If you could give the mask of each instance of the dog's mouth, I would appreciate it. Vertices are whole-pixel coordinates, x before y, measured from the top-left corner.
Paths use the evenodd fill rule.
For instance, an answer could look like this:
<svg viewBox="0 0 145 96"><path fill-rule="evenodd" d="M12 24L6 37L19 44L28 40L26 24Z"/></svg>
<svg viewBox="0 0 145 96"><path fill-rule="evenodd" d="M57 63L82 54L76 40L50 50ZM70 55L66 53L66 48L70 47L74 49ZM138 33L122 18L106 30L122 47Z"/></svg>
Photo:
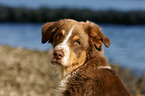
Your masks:
<svg viewBox="0 0 145 96"><path fill-rule="evenodd" d="M54 58L52 60L51 58L51 63L54 65L62 65L61 60L58 60Z"/></svg>

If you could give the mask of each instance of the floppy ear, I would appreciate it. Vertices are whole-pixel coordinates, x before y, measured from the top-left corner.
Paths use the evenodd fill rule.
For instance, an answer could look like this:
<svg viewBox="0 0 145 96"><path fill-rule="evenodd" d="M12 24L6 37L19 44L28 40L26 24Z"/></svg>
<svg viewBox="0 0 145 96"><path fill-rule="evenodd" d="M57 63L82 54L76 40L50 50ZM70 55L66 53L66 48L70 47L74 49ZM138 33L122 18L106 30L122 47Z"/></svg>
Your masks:
<svg viewBox="0 0 145 96"><path fill-rule="evenodd" d="M98 48L100 47L99 44L103 43L107 48L110 47L110 42L109 38L105 36L102 32L100 27L94 23L87 21L86 23L90 24L89 25L89 30L88 28L89 32L89 36L92 38L92 42L94 42L95 47Z"/></svg>
<svg viewBox="0 0 145 96"><path fill-rule="evenodd" d="M50 44L51 43L53 42L53 35L57 28L57 22L49 22L45 23L42 27L42 40L41 41L43 44L47 42L48 40Z"/></svg>

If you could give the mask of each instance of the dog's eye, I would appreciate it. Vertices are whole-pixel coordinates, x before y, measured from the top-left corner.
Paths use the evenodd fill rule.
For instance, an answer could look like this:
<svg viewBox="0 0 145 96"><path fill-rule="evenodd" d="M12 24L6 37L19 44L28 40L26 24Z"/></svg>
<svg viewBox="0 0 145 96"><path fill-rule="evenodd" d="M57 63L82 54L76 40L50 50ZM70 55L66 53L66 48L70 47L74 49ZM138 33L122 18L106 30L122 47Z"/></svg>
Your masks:
<svg viewBox="0 0 145 96"><path fill-rule="evenodd" d="M60 39L62 35L63 34L60 34L56 36L56 40L60 40Z"/></svg>
<svg viewBox="0 0 145 96"><path fill-rule="evenodd" d="M56 38L58 41L60 38L59 34Z"/></svg>
<svg viewBox="0 0 145 96"><path fill-rule="evenodd" d="M74 45L80 45L80 41L78 40L74 42Z"/></svg>

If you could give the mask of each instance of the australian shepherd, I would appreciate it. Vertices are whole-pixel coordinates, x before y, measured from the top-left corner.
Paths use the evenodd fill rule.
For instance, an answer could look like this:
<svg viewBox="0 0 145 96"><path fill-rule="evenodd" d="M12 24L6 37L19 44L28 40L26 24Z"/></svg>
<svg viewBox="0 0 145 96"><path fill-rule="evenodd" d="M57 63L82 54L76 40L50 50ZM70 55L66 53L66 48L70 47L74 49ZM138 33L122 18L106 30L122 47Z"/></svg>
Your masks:
<svg viewBox="0 0 145 96"><path fill-rule="evenodd" d="M103 48L103 44L107 47L111 46L110 45L110 41L102 32L100 27L94 23L89 21L84 22L80 22L70 19L64 19L57 22L48 22L43 25L42 30L42 43L46 43L47 42L52 44L53 48L52 54L50 59L51 63L57 66L58 67L61 79L59 86L59 94L56 95L65 96L130 96L129 92L127 91L122 82L116 74L116 72L109 66L107 61L105 57L103 55L104 53Z"/></svg>

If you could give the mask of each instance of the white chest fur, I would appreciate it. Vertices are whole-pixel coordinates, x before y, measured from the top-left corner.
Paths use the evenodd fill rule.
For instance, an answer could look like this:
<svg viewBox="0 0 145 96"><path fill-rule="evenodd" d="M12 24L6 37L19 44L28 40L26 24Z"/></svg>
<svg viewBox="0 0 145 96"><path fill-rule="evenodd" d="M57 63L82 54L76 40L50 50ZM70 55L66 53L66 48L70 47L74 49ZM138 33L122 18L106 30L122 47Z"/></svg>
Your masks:
<svg viewBox="0 0 145 96"><path fill-rule="evenodd" d="M59 82L58 88L56 90L53 94L56 96L63 96L63 94L62 94L66 89L67 86L66 85L68 81L68 79L72 76L70 75L72 74L68 75L63 79Z"/></svg>

